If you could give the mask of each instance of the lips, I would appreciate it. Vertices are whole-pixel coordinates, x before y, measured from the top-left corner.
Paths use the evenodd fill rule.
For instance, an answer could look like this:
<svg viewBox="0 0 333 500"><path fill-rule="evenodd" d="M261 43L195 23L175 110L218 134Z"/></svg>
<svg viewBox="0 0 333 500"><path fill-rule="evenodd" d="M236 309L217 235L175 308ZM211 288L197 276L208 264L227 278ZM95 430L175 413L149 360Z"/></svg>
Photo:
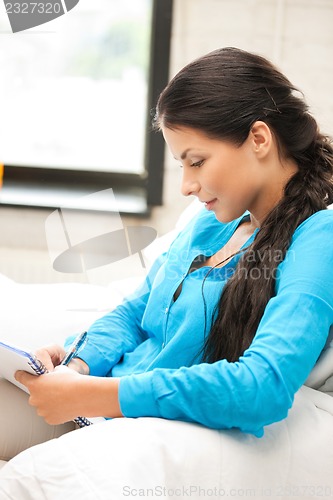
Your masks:
<svg viewBox="0 0 333 500"><path fill-rule="evenodd" d="M217 200L218 199L212 199L214 200L206 201L204 202L205 208L208 210L212 210L214 205Z"/></svg>

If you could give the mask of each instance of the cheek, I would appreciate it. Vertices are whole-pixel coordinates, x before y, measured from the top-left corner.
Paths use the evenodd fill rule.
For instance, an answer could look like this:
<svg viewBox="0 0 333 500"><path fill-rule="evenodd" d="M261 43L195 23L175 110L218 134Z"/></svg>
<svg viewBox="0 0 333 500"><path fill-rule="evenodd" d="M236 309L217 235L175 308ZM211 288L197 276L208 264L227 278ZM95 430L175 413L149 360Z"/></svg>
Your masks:
<svg viewBox="0 0 333 500"><path fill-rule="evenodd" d="M247 191L249 192L258 189L262 183L262 174L261 170L258 166L257 162L253 161L253 158L248 155L244 155L237 164L234 166L232 183L234 187L240 191Z"/></svg>

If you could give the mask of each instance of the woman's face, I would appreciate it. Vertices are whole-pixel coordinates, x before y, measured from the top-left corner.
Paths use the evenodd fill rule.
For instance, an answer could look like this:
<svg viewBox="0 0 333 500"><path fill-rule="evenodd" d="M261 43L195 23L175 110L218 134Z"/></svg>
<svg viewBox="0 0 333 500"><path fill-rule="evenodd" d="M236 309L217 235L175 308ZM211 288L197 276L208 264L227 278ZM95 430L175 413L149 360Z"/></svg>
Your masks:
<svg viewBox="0 0 333 500"><path fill-rule="evenodd" d="M172 154L180 163L183 168L182 192L185 196L193 195L203 202L208 210L214 211L217 219L222 222L228 222L241 216L245 210L249 210L257 221L267 209L267 204L272 197L270 193L272 186L273 179L269 179L266 163L258 153L265 139L250 133L245 142L239 147L227 142L210 138L198 130L186 127L180 127L174 130L163 128L163 134L166 142Z"/></svg>

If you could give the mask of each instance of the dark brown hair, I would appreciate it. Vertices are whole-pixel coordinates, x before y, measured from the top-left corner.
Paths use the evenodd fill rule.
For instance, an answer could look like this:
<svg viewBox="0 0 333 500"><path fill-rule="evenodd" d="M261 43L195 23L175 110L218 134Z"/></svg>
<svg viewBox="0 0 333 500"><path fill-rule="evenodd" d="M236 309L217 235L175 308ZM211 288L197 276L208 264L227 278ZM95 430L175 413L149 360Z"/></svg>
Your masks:
<svg viewBox="0 0 333 500"><path fill-rule="evenodd" d="M251 343L269 299L275 294L276 267L285 256L296 228L311 215L333 203L333 150L331 140L319 132L318 125L310 113L302 95L276 67L263 57L235 48L223 48L212 52L190 63L175 76L161 94L158 100L154 122L155 128L166 127L172 129L182 126L194 128L215 139L227 140L239 146L246 140L253 124L259 120L264 121L270 128L277 141L281 157L294 159L298 166L298 170L285 186L284 195L263 222L253 243L241 257L234 274L224 287L203 352L203 360L210 362L225 358L230 361L236 361ZM272 255L280 255L280 259L272 259ZM251 250L251 259L246 257ZM255 277L250 271L255 268Z"/></svg>

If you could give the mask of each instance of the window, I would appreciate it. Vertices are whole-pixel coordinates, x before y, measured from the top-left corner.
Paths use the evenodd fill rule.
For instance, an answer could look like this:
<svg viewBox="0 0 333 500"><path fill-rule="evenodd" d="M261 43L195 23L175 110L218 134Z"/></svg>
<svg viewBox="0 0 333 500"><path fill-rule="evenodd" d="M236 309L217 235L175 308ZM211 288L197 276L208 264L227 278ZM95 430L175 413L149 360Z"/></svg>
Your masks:
<svg viewBox="0 0 333 500"><path fill-rule="evenodd" d="M151 118L149 110L153 107L160 91L167 82L169 55L172 0L81 0L75 9L47 24L26 32L2 36L1 120L0 125L1 146L0 159L5 165L4 183L1 195L1 203L56 207L60 206L75 206L75 199L98 189L112 188L118 197L123 199L122 212L144 212L151 205L162 204L163 144L158 135L149 131Z"/></svg>

